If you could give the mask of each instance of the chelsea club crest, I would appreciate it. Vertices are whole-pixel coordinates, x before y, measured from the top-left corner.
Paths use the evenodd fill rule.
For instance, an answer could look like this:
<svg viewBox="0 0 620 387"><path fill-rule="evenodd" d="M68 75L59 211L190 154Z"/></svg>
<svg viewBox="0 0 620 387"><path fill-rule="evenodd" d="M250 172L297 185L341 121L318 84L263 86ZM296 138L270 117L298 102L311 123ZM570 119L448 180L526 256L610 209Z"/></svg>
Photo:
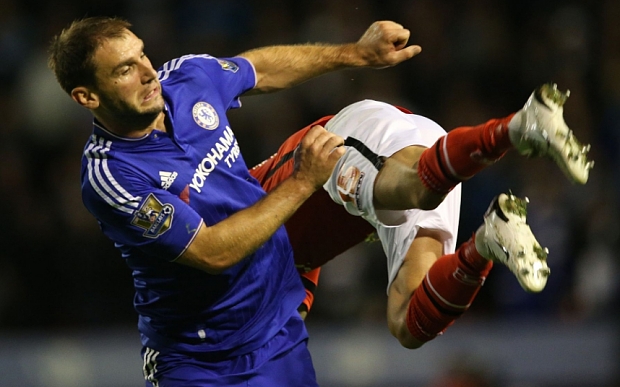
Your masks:
<svg viewBox="0 0 620 387"><path fill-rule="evenodd" d="M194 119L197 124L203 128L210 130L216 129L219 124L219 118L214 108L209 104L205 102L198 102L193 106L192 113Z"/></svg>

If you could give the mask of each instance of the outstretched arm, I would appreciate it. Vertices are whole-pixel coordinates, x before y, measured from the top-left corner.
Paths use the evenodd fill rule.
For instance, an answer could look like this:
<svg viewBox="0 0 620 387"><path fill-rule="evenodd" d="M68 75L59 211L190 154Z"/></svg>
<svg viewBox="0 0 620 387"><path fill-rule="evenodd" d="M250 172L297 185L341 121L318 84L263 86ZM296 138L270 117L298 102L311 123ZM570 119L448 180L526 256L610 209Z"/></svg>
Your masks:
<svg viewBox="0 0 620 387"><path fill-rule="evenodd" d="M346 68L361 67L383 68L396 65L416 55L421 51L421 47L416 45L406 46L411 33L401 25L391 21L379 21L372 24L356 43L338 45L318 44L288 45L263 47L239 54L254 64L257 76L257 85L247 94L254 94L274 91L290 87L312 78L332 71Z"/></svg>

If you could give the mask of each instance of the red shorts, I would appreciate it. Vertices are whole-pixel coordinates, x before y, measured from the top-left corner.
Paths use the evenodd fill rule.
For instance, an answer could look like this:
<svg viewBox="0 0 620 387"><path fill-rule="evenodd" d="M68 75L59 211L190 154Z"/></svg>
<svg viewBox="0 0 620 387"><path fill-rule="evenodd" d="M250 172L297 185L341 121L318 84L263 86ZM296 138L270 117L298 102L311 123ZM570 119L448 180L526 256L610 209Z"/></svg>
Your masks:
<svg viewBox="0 0 620 387"><path fill-rule="evenodd" d="M296 264L307 269L313 269L322 265L352 247L363 241L376 230L366 221L360 217L350 215L343 207L333 202L328 193L323 189L319 189L307 200L303 204L285 224L293 250ZM282 181L292 174L294 167L294 161L293 152L311 127L317 125L324 125L334 116L327 116L318 120L290 136L282 145L275 155L250 170L251 175L259 181L267 193Z"/></svg>

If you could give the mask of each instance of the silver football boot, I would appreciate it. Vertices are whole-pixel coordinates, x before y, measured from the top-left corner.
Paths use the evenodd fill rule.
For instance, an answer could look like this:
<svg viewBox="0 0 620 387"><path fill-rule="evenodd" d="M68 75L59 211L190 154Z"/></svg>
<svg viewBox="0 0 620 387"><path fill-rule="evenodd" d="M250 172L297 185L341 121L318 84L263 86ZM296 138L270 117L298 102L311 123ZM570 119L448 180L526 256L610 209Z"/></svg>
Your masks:
<svg viewBox="0 0 620 387"><path fill-rule="evenodd" d="M526 221L527 207L528 200L519 198L511 194L500 194L493 201L484 215L484 223L477 231L475 237L476 248L483 257L506 265L515 276L522 287L529 292L539 292L543 290L546 284L550 271L546 261L548 252L547 248L542 248L536 239Z"/></svg>
<svg viewBox="0 0 620 387"><path fill-rule="evenodd" d="M569 90L565 93L558 90L556 84L544 84L533 92L524 106L509 123L509 133L511 141L520 154L528 156L546 156L552 158L572 182L584 185L588 179L590 169L594 166L594 161L587 161L587 154L590 149L590 145L582 145L577 139L564 121L563 114L563 106L570 93Z"/></svg>

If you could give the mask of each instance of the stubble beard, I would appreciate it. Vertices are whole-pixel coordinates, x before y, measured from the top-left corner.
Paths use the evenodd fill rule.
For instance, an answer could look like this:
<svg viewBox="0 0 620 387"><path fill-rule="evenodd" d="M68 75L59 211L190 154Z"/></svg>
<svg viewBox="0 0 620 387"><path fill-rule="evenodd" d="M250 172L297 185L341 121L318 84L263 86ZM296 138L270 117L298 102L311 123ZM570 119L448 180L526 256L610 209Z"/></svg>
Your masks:
<svg viewBox="0 0 620 387"><path fill-rule="evenodd" d="M102 102L111 107L110 109L116 119L123 124L125 128L133 130L140 130L145 129L154 122L163 110L164 106L163 101L159 104L148 109L141 111L130 105L126 101L120 100L113 100L102 96Z"/></svg>

